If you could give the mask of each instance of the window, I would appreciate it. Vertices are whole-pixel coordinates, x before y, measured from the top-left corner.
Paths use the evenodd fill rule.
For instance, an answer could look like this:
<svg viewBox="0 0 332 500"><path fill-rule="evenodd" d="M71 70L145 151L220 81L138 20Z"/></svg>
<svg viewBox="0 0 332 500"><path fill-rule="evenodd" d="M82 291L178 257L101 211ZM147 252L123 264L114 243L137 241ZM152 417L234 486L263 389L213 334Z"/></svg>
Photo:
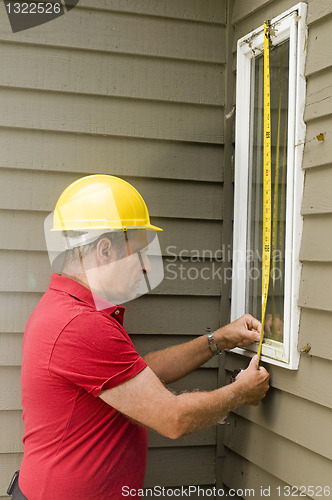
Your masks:
<svg viewBox="0 0 332 500"><path fill-rule="evenodd" d="M302 229L301 204L303 188L303 175L301 167L305 132L303 117L305 94L304 68L306 41L306 29L305 24L306 4L301 3L271 21L271 38L270 61L271 90L272 184L272 210L271 265L269 292L266 314L262 360L292 369L297 369L299 361L297 342L299 322L298 294L301 268L299 260L299 253ZM263 61L264 35L263 26L239 40L237 46L236 130L235 143L235 181L232 302L232 321L247 311L260 320L261 314L262 216L263 208ZM235 349L236 352L251 356L257 351L257 345L246 349Z"/></svg>

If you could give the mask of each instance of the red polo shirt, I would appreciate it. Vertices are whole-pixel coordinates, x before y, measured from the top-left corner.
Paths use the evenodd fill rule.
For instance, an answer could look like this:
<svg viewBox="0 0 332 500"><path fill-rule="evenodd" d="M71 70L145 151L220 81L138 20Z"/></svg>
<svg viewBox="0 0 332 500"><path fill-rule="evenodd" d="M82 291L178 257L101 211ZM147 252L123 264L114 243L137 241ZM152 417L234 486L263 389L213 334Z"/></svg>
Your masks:
<svg viewBox="0 0 332 500"><path fill-rule="evenodd" d="M122 486L138 489L143 487L147 446L147 431L108 405L98 397L102 390L114 387L132 378L145 368L146 364L138 354L122 325L124 308L105 302L103 310L96 310L94 299L90 291L73 280L54 274L49 287L30 317L24 334L22 372L22 400L25 429L24 441L24 455L20 473L20 488L28 500L116 500L122 498Z"/></svg>

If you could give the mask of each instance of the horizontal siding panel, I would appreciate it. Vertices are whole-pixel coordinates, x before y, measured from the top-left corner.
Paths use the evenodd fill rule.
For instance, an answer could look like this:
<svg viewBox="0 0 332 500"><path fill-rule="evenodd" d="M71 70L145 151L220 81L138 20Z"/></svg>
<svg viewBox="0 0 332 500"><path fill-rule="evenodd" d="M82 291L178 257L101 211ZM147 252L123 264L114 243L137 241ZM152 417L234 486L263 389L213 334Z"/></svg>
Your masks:
<svg viewBox="0 0 332 500"><path fill-rule="evenodd" d="M223 107L203 106L119 98L96 96L89 96L27 90L3 88L0 93L0 104L2 111L0 122L0 127L12 127L65 132L114 136L199 142L219 144L223 143Z"/></svg>
<svg viewBox="0 0 332 500"><path fill-rule="evenodd" d="M217 370L213 370L204 368L199 369L194 371L180 380L168 385L169 388L179 394L179 393L198 390L201 391L209 391L217 389L218 380L218 375Z"/></svg>
<svg viewBox="0 0 332 500"><path fill-rule="evenodd" d="M215 260L219 262L223 259L229 262L231 259L231 251L230 247L222 244L223 228L223 223L219 220L215 221L211 220L197 219L193 220L187 219L170 219L154 217L152 222L164 230L160 232L158 236L163 254L168 260L172 260L177 256L185 260L189 259L194 261L197 257L204 258L208 260Z"/></svg>
<svg viewBox="0 0 332 500"><path fill-rule="evenodd" d="M195 335L204 334L219 327L220 307L220 297L209 297L195 296L191 297L179 296L175 297L169 296L159 296L147 295L126 304L125 327L129 334L166 334Z"/></svg>
<svg viewBox="0 0 332 500"><path fill-rule="evenodd" d="M224 483L230 488L235 490L242 489L245 493L245 490L254 490L255 494L254 495L248 491L242 498L263 498L261 494L261 486L266 493L271 492L267 497L269 497L273 500L278 491L276 488L279 486L282 488L287 485L282 481L253 463L247 460L228 449L225 459L223 461L222 478Z"/></svg>
<svg viewBox="0 0 332 500"><path fill-rule="evenodd" d="M21 402L20 367L0 367L0 410L21 410ZM217 370L216 370L202 368L191 373L179 381L169 385L172 390L178 393L185 391L193 391L198 389L202 391L208 391L217 388Z"/></svg>
<svg viewBox="0 0 332 500"><path fill-rule="evenodd" d="M19 470L22 460L23 454L19 453L10 453L6 454L0 454L0 495L2 495L8 500L8 496L5 497L6 492L9 484L15 471Z"/></svg>
<svg viewBox="0 0 332 500"><path fill-rule="evenodd" d="M186 262L180 261L174 262L170 262L166 259L164 262L164 278L162 282L154 292L155 293L167 295L195 295L220 296L221 294L223 281L222 276L222 268L220 262Z"/></svg>
<svg viewBox="0 0 332 500"><path fill-rule="evenodd" d="M157 288L153 290L152 294L167 295L197 295L220 296L222 283L221 263L213 262L170 262L164 259L164 278L161 284ZM49 283L51 270L47 253L33 252L22 252L0 251L0 273L1 277L0 292L44 292L47 288Z"/></svg>
<svg viewBox="0 0 332 500"><path fill-rule="evenodd" d="M221 220L223 216L221 199L223 199L223 185L219 183L183 182L181 181L145 179L126 177L125 180L132 184L142 195L147 204L151 216L157 216L207 220Z"/></svg>
<svg viewBox="0 0 332 500"><path fill-rule="evenodd" d="M300 260L303 261L332 262L332 234L331 230L332 224L332 214L326 214L322 215L304 216L303 232L301 244ZM322 189L324 185L322 184Z"/></svg>
<svg viewBox="0 0 332 500"><path fill-rule="evenodd" d="M164 17L176 19L182 19L195 21L208 22L223 24L225 23L225 1L211 0L205 0L203 4L200 0L167 0L167 2L157 2L154 0L145 0L143 4L141 0L127 0L125 4L122 0L80 0L79 4L77 8L89 8L107 10L114 12L130 13L135 14Z"/></svg>
<svg viewBox="0 0 332 500"><path fill-rule="evenodd" d="M280 390L313 402L331 409L332 407L332 394L330 384L332 373L332 367L330 361L306 355L302 355L300 361L300 367L298 371L291 371L281 367L271 365L267 365L270 376L270 386ZM248 358L233 353L226 356L226 361L225 368L230 372L239 368L246 368L248 365Z"/></svg>
<svg viewBox="0 0 332 500"><path fill-rule="evenodd" d="M299 340L299 347L301 348L309 344L311 345L310 355L332 361L331 323L332 325L332 313L319 310L309 309L302 307Z"/></svg>
<svg viewBox="0 0 332 500"><path fill-rule="evenodd" d="M330 299L332 295L332 264L328 263L319 263L307 262L303 264L301 282L299 301L299 305L303 307L316 309L324 311L332 311L332 304Z"/></svg>
<svg viewBox="0 0 332 500"><path fill-rule="evenodd" d="M309 39L306 66L306 75L310 75L316 72L327 69L331 66L332 56L332 47L330 41L330 35L332 27L332 15L311 26L309 30Z"/></svg>
<svg viewBox="0 0 332 500"><path fill-rule="evenodd" d="M143 196L148 207L151 217L158 216L196 219L222 219L222 184L173 181L150 179L145 179L125 177ZM71 183L82 176L70 173L48 172L2 169L0 175L2 190L2 195L0 201L0 209L39 211L52 211L61 192ZM205 203L196 203L202 199Z"/></svg>
<svg viewBox="0 0 332 500"><path fill-rule="evenodd" d="M332 121L330 117L324 117L308 123L306 131L306 135L305 148L303 160L303 168L309 168L328 165L331 164L331 155ZM316 136L322 134L324 135L324 141L319 141Z"/></svg>
<svg viewBox="0 0 332 500"><path fill-rule="evenodd" d="M279 390L271 388L264 401L258 406L241 406L234 413L270 431L328 459L332 460L332 453L331 442L326 436L332 436L332 427L331 410L326 407L318 405L309 401ZM273 415L278 417L273 419Z"/></svg>
<svg viewBox="0 0 332 500"><path fill-rule="evenodd" d="M170 439L163 436L153 431L149 431L149 448L163 448L184 447L188 447L209 446L216 445L216 429L213 425L207 429L188 435L182 437L175 440Z"/></svg>
<svg viewBox="0 0 332 500"><path fill-rule="evenodd" d="M131 338L134 344L136 349L142 357L148 353L157 351L168 348L168 347L178 345L194 340L198 336L191 336L169 335L163 334L165 335L131 335ZM206 368L217 368L219 367L217 356L213 356L210 360L203 365Z"/></svg>
<svg viewBox="0 0 332 500"><path fill-rule="evenodd" d="M22 437L24 433L24 424L22 418L22 411L0 411L0 453L19 453L23 452L23 448Z"/></svg>
<svg viewBox="0 0 332 500"><path fill-rule="evenodd" d="M209 330L215 330L219 325L220 297L204 297L196 296L190 297L182 296L168 297L147 295L126 304L125 327L129 333L140 334L167 334L194 335L205 333ZM0 331L9 333L14 332L20 333L24 331L28 317L36 306L42 296L42 293L18 293L0 292Z"/></svg>
<svg viewBox="0 0 332 500"><path fill-rule="evenodd" d="M324 18L325 17L331 14L332 14L332 5L330 1L331 0L309 0L308 5L307 23L309 26L313 23Z"/></svg>
<svg viewBox="0 0 332 500"><path fill-rule="evenodd" d="M247 0L245 3L241 0L234 0L234 8L232 18L232 23L235 24L239 23L240 21L249 16L251 16L258 10L264 7L266 7L274 1L272 0Z"/></svg>
<svg viewBox="0 0 332 500"><path fill-rule="evenodd" d="M263 24L266 19L271 19L279 15L293 7L297 3L292 0L280 0L276 1L270 0L266 1L256 0L252 0L246 3L242 0L237 0L236 5L238 5L239 11L239 16L235 13L236 6L234 12L237 18L233 24L235 24L235 32L233 40L233 52L236 52L237 44L237 40L263 25ZM265 7L263 8L263 3L265 3Z"/></svg>
<svg viewBox="0 0 332 500"><path fill-rule="evenodd" d="M332 168L316 168L306 172L305 182L302 205L302 214L304 215L332 213L332 200L331 196L332 182Z"/></svg>
<svg viewBox="0 0 332 500"><path fill-rule="evenodd" d="M41 131L37 130L1 128L2 145L0 159L0 167L5 168L50 171L55 172L59 171L83 174L106 173L118 176L129 176L167 179L180 179L219 182L223 181L223 147L214 145L189 143L183 143L142 139L115 137L105 137L96 135Z"/></svg>
<svg viewBox="0 0 332 500"><path fill-rule="evenodd" d="M0 66L7 69L0 74L0 86L54 91L77 94L84 94L122 97L154 100L216 105L224 105L224 67L216 64L208 64L191 61L180 61L165 59L137 57L114 54L96 53L84 51L70 51L66 52L62 49L7 43L3 42L1 46L0 59ZM36 75L36 67L43 69Z"/></svg>
<svg viewBox="0 0 332 500"><path fill-rule="evenodd" d="M175 22L171 20L133 15L126 15L105 11L88 10L76 8L70 13L43 25L13 34L7 17L3 15L0 19L0 41L7 41L30 44L75 49L82 49L112 53L134 54L164 58L181 59L220 63L225 61L225 44L216 42L216 40L223 40L225 35L225 27L220 25L189 22L179 20Z"/></svg>
<svg viewBox="0 0 332 500"><path fill-rule="evenodd" d="M3 232L3 236L0 241L0 250L11 250L42 251L46 251L46 246L43 229L44 225L44 221L48 214L48 212L40 212L11 210L0 210L0 226Z"/></svg>
<svg viewBox="0 0 332 500"><path fill-rule="evenodd" d="M244 458L250 461L270 474L291 485L313 485L318 486L329 485L329 481L331 470L331 462L317 454L310 451L259 426L245 420L238 416L231 415L229 424L226 429L225 445ZM260 452L257 453L257 442L266 443L266 446L260 448ZM284 458L276 461L276 457L282 457ZM316 495L309 498L319 498Z"/></svg>
<svg viewBox="0 0 332 500"><path fill-rule="evenodd" d="M0 414L2 410L21 410L21 385L20 381L21 371L20 367L0 367Z"/></svg>
<svg viewBox="0 0 332 500"><path fill-rule="evenodd" d="M147 470L145 482L145 487L156 485L169 486L181 486L197 484L213 484L215 480L215 447L202 446L192 449L191 447L181 448L150 449L148 453Z"/></svg>
<svg viewBox="0 0 332 500"><path fill-rule="evenodd" d="M176 255L185 257L188 256L193 259L198 256L209 258L210 254L212 258L221 259L223 254L226 259L230 257L229 253L231 249L222 247L222 225L221 221L215 221L180 219L166 219L154 217L152 222L159 227L162 227L164 231L158 235L163 254L170 259L174 259ZM44 220L48 213L16 210L0 210L0 226L5 237L1 238L0 245L0 250L11 250L46 251L46 246L43 232Z"/></svg>
<svg viewBox="0 0 332 500"><path fill-rule="evenodd" d="M332 67L329 70L315 74L314 76L308 78L307 85L306 107L305 108L304 120L308 122L315 119L327 116L332 114L332 98L331 94L332 88Z"/></svg>
<svg viewBox="0 0 332 500"><path fill-rule="evenodd" d="M43 293L48 287L50 279L50 266L47 253L27 252L18 252L2 251L0 254L0 274L2 278L0 288L0 292L38 292Z"/></svg>
<svg viewBox="0 0 332 500"><path fill-rule="evenodd" d="M22 345L23 335L18 333L12 333L0 332L0 366L20 366L22 359Z"/></svg>
<svg viewBox="0 0 332 500"><path fill-rule="evenodd" d="M1 293L0 291L0 331L12 333L13 332L23 332L25 328L28 317L36 306L43 294L30 292L28 293L7 293L9 292Z"/></svg>

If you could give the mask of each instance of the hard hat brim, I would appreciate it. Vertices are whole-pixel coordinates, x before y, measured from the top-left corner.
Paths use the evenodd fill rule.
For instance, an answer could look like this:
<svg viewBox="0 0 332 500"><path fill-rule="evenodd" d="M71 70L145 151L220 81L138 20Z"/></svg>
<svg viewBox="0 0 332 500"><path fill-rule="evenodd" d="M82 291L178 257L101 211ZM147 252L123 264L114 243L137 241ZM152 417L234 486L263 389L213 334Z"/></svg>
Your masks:
<svg viewBox="0 0 332 500"><path fill-rule="evenodd" d="M150 224L150 225L145 228L141 228L139 229L144 229L158 231L163 231L163 229L161 228Z"/></svg>

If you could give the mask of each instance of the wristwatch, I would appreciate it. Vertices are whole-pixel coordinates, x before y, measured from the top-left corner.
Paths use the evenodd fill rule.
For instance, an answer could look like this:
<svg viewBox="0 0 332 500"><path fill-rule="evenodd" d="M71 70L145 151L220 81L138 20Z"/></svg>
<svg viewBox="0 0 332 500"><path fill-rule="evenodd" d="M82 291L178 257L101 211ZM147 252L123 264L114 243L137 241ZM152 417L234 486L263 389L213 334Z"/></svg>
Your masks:
<svg viewBox="0 0 332 500"><path fill-rule="evenodd" d="M208 334L208 342L210 349L213 354L213 355L217 355L222 353L223 352L219 350L214 339L214 332L212 332Z"/></svg>

